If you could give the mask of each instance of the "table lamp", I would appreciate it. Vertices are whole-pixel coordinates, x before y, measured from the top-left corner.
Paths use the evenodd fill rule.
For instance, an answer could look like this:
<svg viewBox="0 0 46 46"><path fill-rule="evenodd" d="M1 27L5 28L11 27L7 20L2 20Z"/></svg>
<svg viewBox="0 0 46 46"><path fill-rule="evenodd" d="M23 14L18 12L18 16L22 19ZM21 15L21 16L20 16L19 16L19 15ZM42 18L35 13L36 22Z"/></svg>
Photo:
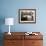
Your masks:
<svg viewBox="0 0 46 46"><path fill-rule="evenodd" d="M9 25L9 29L8 34L11 35L10 30L10 26L13 25L14 25L14 18L5 18L5 25Z"/></svg>

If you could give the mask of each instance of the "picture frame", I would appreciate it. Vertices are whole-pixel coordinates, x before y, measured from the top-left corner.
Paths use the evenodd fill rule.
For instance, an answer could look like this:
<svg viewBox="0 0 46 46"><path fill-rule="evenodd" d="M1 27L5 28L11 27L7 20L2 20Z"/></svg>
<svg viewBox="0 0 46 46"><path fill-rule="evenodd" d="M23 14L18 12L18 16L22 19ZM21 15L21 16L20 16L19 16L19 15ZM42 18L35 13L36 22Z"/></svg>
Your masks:
<svg viewBox="0 0 46 46"><path fill-rule="evenodd" d="M36 23L36 9L19 9L19 23Z"/></svg>

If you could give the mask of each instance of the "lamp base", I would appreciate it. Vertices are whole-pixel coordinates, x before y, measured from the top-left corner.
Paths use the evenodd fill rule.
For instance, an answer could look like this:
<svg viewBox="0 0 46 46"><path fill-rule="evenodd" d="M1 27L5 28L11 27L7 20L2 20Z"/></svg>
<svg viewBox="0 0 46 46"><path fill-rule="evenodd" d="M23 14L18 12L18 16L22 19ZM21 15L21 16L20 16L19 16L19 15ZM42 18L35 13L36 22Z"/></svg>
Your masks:
<svg viewBox="0 0 46 46"><path fill-rule="evenodd" d="M12 35L10 34L12 33L8 32L9 35Z"/></svg>

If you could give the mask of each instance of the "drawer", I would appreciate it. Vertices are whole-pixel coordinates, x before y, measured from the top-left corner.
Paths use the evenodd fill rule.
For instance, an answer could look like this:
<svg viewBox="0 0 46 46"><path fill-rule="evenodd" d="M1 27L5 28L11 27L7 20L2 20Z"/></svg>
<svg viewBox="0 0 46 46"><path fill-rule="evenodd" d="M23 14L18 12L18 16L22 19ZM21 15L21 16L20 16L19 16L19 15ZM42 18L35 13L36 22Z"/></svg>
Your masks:
<svg viewBox="0 0 46 46"><path fill-rule="evenodd" d="M23 46L23 40L5 40L4 42L4 46Z"/></svg>
<svg viewBox="0 0 46 46"><path fill-rule="evenodd" d="M12 40L16 39L14 40L20 40L24 39L24 36L22 35L18 35L12 36L14 35L9 36L11 35L8 35L4 36L4 39L8 39Z"/></svg>
<svg viewBox="0 0 46 46"><path fill-rule="evenodd" d="M42 40L43 40L43 36L39 35L38 36L36 35L31 36L33 35L25 35L25 41L27 39L28 40L32 39L39 40L37 39Z"/></svg>
<svg viewBox="0 0 46 46"><path fill-rule="evenodd" d="M16 41L14 40L5 40L4 42L4 46L15 46L16 45Z"/></svg>
<svg viewBox="0 0 46 46"><path fill-rule="evenodd" d="M43 41L41 40L25 40L24 42L24 46L43 46Z"/></svg>
<svg viewBox="0 0 46 46"><path fill-rule="evenodd" d="M43 40L35 40L33 41L32 42L32 46L43 46Z"/></svg>

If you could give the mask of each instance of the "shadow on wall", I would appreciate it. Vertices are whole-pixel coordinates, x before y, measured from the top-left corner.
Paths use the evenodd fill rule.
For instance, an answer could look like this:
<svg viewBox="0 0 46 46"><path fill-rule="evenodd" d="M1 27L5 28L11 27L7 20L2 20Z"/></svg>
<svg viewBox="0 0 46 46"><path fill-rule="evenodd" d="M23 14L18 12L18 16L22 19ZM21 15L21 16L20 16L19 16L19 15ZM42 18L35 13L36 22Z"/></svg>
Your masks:
<svg viewBox="0 0 46 46"><path fill-rule="evenodd" d="M4 16L0 16L0 46L3 46L3 35L4 33L2 31L2 26L5 22L5 17Z"/></svg>

